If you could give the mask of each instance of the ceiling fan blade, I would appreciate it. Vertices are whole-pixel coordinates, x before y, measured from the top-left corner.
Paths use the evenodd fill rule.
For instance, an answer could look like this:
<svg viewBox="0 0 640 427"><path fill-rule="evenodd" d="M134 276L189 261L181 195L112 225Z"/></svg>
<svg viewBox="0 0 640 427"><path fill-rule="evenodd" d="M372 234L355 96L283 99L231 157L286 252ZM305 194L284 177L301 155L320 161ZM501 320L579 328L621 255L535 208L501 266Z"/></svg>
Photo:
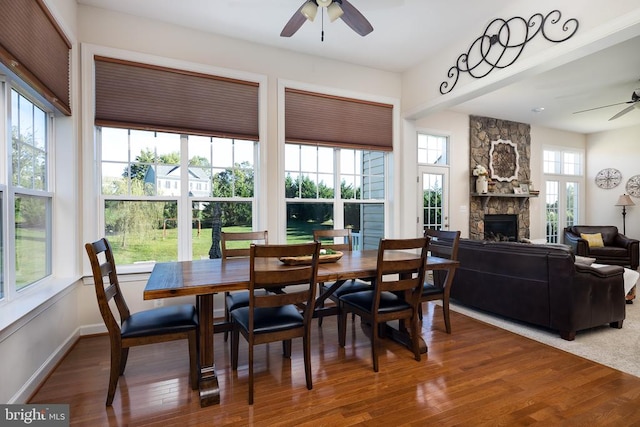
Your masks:
<svg viewBox="0 0 640 427"><path fill-rule="evenodd" d="M609 121L610 121L614 120L631 111L636 107L634 105L630 105L609 119Z"/></svg>
<svg viewBox="0 0 640 427"><path fill-rule="evenodd" d="M572 114L576 114L586 112L604 108L620 105L625 104L632 103L632 101L625 101L627 102L623 102L612 104L606 105L592 108L578 111L572 113Z"/></svg>
<svg viewBox="0 0 640 427"><path fill-rule="evenodd" d="M344 13L341 17L342 20L357 33L362 36L366 36L368 34L373 31L373 27L365 17L352 5L346 0L342 0L341 6L344 12Z"/></svg>
<svg viewBox="0 0 640 427"><path fill-rule="evenodd" d="M306 0L305 0L298 10L296 11L284 27L280 35L282 37L290 37L298 31L300 27L304 24L307 19L301 12L302 7L306 4Z"/></svg>

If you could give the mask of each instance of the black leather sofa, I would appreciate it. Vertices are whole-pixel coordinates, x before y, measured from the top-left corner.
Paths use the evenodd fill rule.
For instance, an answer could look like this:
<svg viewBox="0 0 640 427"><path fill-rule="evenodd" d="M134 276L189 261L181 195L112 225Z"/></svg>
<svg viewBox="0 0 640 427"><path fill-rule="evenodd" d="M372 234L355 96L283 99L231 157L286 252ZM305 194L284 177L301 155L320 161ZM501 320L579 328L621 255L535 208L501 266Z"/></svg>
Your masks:
<svg viewBox="0 0 640 427"><path fill-rule="evenodd" d="M627 266L633 270L637 270L639 265L640 241L629 238L619 232L616 226L593 226L577 225L564 228L564 243L572 247L575 255L587 257L595 258L597 263L615 265ZM600 233L605 247L590 247L585 239L580 237L582 233L587 234L593 234Z"/></svg>
<svg viewBox="0 0 640 427"><path fill-rule="evenodd" d="M608 266L600 268L577 264L571 248L565 245L540 245L512 242L496 242L461 239L458 254L460 265L454 277L450 297L456 302L485 311L557 331L563 339L574 340L577 331L608 324L612 327L621 328L625 317L625 301L623 275L623 266Z"/></svg>

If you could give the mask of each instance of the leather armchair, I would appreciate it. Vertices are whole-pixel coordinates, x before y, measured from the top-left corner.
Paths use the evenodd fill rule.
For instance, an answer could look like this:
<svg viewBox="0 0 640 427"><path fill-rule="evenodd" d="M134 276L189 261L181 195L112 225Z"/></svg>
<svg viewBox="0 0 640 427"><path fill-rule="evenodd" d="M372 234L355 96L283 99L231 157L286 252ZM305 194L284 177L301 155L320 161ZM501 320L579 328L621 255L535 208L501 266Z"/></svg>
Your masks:
<svg viewBox="0 0 640 427"><path fill-rule="evenodd" d="M587 257L595 258L597 263L603 264L627 266L633 270L637 270L639 265L640 243L638 240L629 238L619 232L616 226L590 226L578 225L564 228L564 243L572 247L574 254ZM587 241L579 236L583 233L586 234L593 234L600 233L602 236L604 247L590 247Z"/></svg>

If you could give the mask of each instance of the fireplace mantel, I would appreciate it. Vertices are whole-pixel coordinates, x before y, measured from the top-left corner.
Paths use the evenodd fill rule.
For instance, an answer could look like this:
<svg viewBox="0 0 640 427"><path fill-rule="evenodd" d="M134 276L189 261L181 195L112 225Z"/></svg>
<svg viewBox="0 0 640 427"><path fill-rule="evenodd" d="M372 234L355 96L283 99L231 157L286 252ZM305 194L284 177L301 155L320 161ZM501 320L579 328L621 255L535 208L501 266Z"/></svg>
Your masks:
<svg viewBox="0 0 640 427"><path fill-rule="evenodd" d="M472 197L481 197L482 208L485 209L489 201L492 197L503 198L516 198L520 199L519 201L521 210L524 206L524 204L527 199L532 198L538 197L538 195L528 194L518 194L496 193L471 193Z"/></svg>

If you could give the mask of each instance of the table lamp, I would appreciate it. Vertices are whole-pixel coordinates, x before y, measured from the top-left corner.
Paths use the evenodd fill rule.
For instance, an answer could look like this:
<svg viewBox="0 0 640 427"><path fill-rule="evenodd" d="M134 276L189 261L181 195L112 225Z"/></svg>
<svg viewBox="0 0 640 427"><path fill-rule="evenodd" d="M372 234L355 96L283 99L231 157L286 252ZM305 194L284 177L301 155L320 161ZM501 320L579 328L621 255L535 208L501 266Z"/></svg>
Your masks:
<svg viewBox="0 0 640 427"><path fill-rule="evenodd" d="M635 204L628 194L624 194L620 196L615 206L622 206L623 228L623 235L626 235L626 225L625 221L626 211L626 207L635 205Z"/></svg>

